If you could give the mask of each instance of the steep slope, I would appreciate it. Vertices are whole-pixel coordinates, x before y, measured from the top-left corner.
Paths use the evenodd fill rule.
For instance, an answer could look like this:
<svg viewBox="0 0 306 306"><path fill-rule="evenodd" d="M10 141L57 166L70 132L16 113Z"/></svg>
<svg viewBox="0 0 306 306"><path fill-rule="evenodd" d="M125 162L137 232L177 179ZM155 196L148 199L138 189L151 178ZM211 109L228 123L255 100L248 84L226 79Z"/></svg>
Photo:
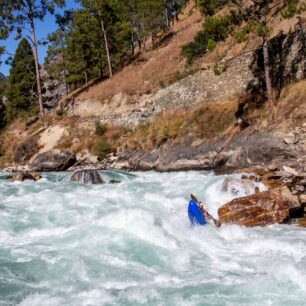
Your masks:
<svg viewBox="0 0 306 306"><path fill-rule="evenodd" d="M81 89L61 101L61 106L56 113L47 115L42 119L47 127L41 128L42 120L28 122L18 121L8 127L1 136L2 154L1 161L9 164L13 160L17 164L28 162L37 153L54 148L67 149L76 153L79 160L95 161L98 154L102 159L110 150L120 158L112 166L136 169L148 169L169 170L194 168L213 167L215 161L222 163L216 157L225 145L232 150L235 145L240 146L244 137L240 138L234 124L238 120L237 110L242 107L244 113L247 104L248 111L244 115L251 127L241 134L248 138L250 133L257 129L268 131L266 122L268 113L254 94L250 95L250 89L262 92L262 67L260 67L260 50L255 52L245 52L258 47L258 40L238 44L232 37L217 45L216 49L200 59L191 66L186 66L185 60L181 55L181 46L192 40L202 25L203 17L191 1L185 8L178 22L168 34L160 38L160 43L153 51L147 43L147 51L139 53L133 61L111 79ZM280 35L276 37L272 52L273 63L277 72L283 71L275 77L282 80L282 84L304 78L305 53L303 56L304 33L300 35L293 32L289 37ZM285 134L297 126L302 127L306 111L301 106L305 95L301 88L306 84L302 82L296 87L287 86L284 96L289 99L279 99L285 106L281 109L286 113L294 104L300 111L294 111L295 115L282 121L287 123L287 128L282 127ZM292 20L284 22L277 20L276 27L285 31L293 30L295 24ZM292 103L293 91L297 90L297 104ZM281 125L269 122L269 126L279 129Z"/></svg>

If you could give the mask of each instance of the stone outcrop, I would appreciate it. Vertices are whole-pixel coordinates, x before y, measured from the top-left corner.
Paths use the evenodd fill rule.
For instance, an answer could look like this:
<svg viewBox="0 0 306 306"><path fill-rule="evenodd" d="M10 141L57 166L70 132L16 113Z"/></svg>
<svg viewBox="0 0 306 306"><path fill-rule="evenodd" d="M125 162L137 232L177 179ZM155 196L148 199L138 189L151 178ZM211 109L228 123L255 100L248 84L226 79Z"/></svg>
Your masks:
<svg viewBox="0 0 306 306"><path fill-rule="evenodd" d="M277 89L279 91L288 83L306 78L306 58L305 54L306 44L306 30L305 25L297 25L296 30L287 34L281 33L269 41L269 49L271 72L271 76L273 88ZM264 64L263 53L261 48L254 53L254 61L252 68L254 76L254 80L249 84L249 88L252 93L259 93L264 94L265 86Z"/></svg>
<svg viewBox="0 0 306 306"><path fill-rule="evenodd" d="M219 208L218 213L221 222L241 225L249 227L270 225L277 223L283 223L289 221L290 217L298 212L303 213L297 197L292 195L288 188L284 187L282 188L274 189L264 192L241 198L235 199Z"/></svg>
<svg viewBox="0 0 306 306"><path fill-rule="evenodd" d="M270 164L273 161L285 162L291 159L294 159L305 154L304 150L295 146L289 146L284 143L282 133L246 130L234 136L225 148L224 144L229 137L224 136L216 139L199 141L197 145L193 145L194 139L192 136L183 138L179 140L169 141L153 151L147 152L141 150L135 151L130 151L127 149L122 149L118 151L118 159L113 166L134 170L156 170L160 171L183 170L209 170L224 171L228 172L235 169L243 168L247 168L251 166L262 166Z"/></svg>
<svg viewBox="0 0 306 306"><path fill-rule="evenodd" d="M95 100L81 101L77 100L65 106L69 114L84 117L88 117L95 116L95 120L116 125L134 127L143 122L151 121L156 115L169 109L189 107L193 105L205 102L226 101L246 92L248 85L254 78L252 71L250 67L253 60L253 55L249 53L236 58L229 62L221 75L216 75L212 65L208 69L202 70L178 81L165 88L161 89L154 93L140 96L129 96L123 93L119 93L102 105L99 101ZM135 101L135 103L131 103L131 99Z"/></svg>
<svg viewBox="0 0 306 306"><path fill-rule="evenodd" d="M54 149L37 155L31 163L30 166L34 171L44 172L53 171L64 171L66 170L75 164L76 160L76 158L75 154L65 150Z"/></svg>
<svg viewBox="0 0 306 306"><path fill-rule="evenodd" d="M86 184L104 184L104 182L98 170L82 170L72 173L74 174L70 177L70 181L73 182L80 182Z"/></svg>

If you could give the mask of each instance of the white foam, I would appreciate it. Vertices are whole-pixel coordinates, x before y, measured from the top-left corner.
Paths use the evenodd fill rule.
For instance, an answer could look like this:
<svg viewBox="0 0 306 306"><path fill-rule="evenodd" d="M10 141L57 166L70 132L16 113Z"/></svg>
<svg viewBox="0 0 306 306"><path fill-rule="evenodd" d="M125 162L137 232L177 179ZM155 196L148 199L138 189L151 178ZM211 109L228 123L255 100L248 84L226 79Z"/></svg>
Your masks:
<svg viewBox="0 0 306 306"><path fill-rule="evenodd" d="M261 305L281 305L279 301L285 300L287 305L300 305L306 300L305 276L306 232L298 227L281 225L252 229L236 226L225 225L218 229L213 226L191 227L187 215L187 206L191 192L203 201L208 210L216 216L218 207L236 196L228 192L222 192L221 187L226 176L215 176L210 172L158 173L150 172L131 175L120 172L121 184L94 186L70 183L64 174L48 174L38 185L33 182L22 184L0 181L1 200L4 207L0 209L0 282L5 280L8 291L1 292L1 300L5 302L12 301L16 305L24 297L20 305L139 305L147 304L158 305L202 305L205 300L207 304L228 305L256 305L255 300ZM256 191L244 190L239 186L239 197ZM106 172L111 179L112 172Z"/></svg>

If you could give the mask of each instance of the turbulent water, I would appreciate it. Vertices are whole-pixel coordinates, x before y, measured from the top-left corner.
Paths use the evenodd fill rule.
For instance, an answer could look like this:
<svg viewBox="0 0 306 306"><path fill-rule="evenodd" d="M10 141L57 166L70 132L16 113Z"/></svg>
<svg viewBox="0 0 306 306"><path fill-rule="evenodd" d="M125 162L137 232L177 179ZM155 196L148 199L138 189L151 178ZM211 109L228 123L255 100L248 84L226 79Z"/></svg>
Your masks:
<svg viewBox="0 0 306 306"><path fill-rule="evenodd" d="M68 182L68 174L48 174L39 182L12 183L0 178L0 305L222 305L306 305L306 231L295 226L278 225L265 228L249 229L228 225L216 230L212 225L202 227L190 227L186 212L189 194L193 193L206 202L209 209L214 215L221 204L233 198L232 194L221 192L221 187L224 177L202 172L183 172L162 174L153 172L130 174L116 171L102 173L106 180L115 179L122 181L117 185L91 186ZM249 190L240 190L239 196L246 194Z"/></svg>

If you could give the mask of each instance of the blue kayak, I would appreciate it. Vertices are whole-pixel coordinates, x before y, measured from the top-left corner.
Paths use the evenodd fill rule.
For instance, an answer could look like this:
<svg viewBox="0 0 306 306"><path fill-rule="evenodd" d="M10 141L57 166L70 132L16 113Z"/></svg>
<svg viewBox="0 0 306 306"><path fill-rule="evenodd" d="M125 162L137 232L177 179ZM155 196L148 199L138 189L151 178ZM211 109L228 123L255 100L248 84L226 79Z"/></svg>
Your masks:
<svg viewBox="0 0 306 306"><path fill-rule="evenodd" d="M191 200L189 203L188 208L188 216L190 221L192 225L203 225L207 224L206 220L200 209L195 201Z"/></svg>

